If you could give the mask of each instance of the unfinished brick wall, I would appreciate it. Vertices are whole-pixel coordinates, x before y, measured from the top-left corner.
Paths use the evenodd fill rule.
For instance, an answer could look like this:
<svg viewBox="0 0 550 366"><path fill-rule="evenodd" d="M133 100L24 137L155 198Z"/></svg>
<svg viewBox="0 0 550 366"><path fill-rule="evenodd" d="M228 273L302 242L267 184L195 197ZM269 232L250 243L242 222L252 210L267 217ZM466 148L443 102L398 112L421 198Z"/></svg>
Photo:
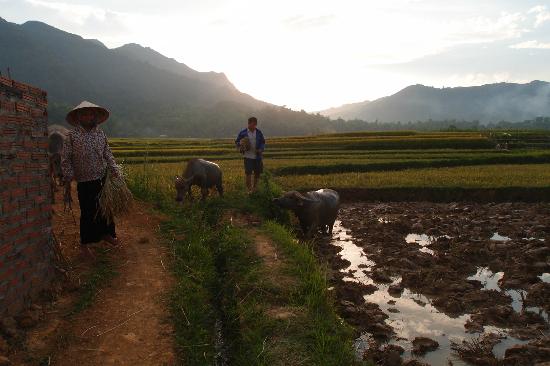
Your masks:
<svg viewBox="0 0 550 366"><path fill-rule="evenodd" d="M48 178L49 165L47 151L48 142L47 131L47 100L45 91L0 76L0 305L0 316L16 314L26 307L38 293L48 285L54 274L51 247L52 242L51 225L51 190Z"/></svg>

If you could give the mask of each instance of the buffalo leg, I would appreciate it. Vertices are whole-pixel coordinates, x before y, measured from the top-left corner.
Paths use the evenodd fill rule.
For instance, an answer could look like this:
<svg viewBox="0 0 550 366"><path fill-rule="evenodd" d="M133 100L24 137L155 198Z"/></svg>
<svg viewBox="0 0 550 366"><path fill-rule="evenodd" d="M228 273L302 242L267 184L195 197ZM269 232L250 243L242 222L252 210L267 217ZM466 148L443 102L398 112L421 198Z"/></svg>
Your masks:
<svg viewBox="0 0 550 366"><path fill-rule="evenodd" d="M208 195L208 188L206 187L201 187L202 200L204 201Z"/></svg>
<svg viewBox="0 0 550 366"><path fill-rule="evenodd" d="M221 183L217 185L216 184L216 188L220 197L223 197L223 187Z"/></svg>

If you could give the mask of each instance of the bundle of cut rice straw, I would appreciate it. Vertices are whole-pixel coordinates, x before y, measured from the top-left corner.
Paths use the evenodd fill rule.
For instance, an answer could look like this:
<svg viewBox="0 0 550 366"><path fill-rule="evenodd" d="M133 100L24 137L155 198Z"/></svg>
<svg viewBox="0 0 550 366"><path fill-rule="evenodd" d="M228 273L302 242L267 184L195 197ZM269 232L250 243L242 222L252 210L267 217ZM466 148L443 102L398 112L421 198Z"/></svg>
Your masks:
<svg viewBox="0 0 550 366"><path fill-rule="evenodd" d="M119 217L129 212L132 205L133 199L132 194L126 185L124 178L124 172L121 166L119 166L119 175L115 177L111 172L110 169L107 169L106 179L99 196L99 212L107 221L107 223L111 223L115 217Z"/></svg>

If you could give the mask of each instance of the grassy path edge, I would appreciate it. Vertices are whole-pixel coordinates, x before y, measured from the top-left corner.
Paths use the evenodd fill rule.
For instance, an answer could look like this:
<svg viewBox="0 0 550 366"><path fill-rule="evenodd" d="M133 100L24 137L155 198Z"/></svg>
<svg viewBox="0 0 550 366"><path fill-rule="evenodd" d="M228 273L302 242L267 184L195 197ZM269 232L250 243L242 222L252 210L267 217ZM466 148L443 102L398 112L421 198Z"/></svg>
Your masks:
<svg viewBox="0 0 550 366"><path fill-rule="evenodd" d="M176 284L172 294L171 311L175 329L175 340L180 361L187 365L200 365L218 363L225 358L228 364L272 365L284 358L289 358L287 347L266 347L266 343L273 339L307 351L307 356L301 359L300 364L329 365L351 365L355 363L352 345L353 335L351 330L336 314L331 297L327 290L325 269L317 260L310 246L298 243L293 235L286 227L267 218L280 218L285 215L275 211L271 204L271 198L280 190L267 179L256 198L248 198L238 192L223 199L215 198L183 207L175 207L170 193L159 189L152 178L135 176L129 179L129 185L137 198L151 202L169 218L161 225L161 233L168 244L173 257L172 270L176 279ZM265 310L270 305L272 288L261 276L258 266L259 261L253 252L249 234L246 229L232 227L222 216L229 210L247 212L266 219L261 229L291 261L290 272L299 283L297 292L282 300L288 305L302 308L307 315L307 322L294 327L279 323L268 316ZM220 345L220 336L226 341ZM221 319L223 327L218 327Z"/></svg>

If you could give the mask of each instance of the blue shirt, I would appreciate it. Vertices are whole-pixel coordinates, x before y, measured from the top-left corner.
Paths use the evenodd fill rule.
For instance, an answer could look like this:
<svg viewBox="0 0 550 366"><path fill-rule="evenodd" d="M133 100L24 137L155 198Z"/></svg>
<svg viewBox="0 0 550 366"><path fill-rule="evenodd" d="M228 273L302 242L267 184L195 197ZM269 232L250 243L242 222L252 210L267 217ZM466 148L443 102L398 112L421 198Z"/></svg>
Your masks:
<svg viewBox="0 0 550 366"><path fill-rule="evenodd" d="M256 150L259 150L264 151L265 147L265 139L262 132L258 129L256 129L256 142L255 147L256 145ZM241 139L248 136L248 128L244 128L246 129L241 130L238 135L236 140L235 141L236 146L238 147ZM257 159L262 159L262 155L258 154L256 158Z"/></svg>

